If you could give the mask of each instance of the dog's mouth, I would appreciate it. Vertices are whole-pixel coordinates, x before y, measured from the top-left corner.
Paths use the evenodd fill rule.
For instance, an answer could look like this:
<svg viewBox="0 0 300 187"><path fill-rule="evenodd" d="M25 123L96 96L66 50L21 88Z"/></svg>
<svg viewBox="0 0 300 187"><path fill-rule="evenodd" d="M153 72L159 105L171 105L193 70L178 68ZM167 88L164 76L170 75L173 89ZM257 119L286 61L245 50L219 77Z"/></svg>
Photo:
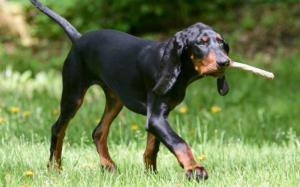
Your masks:
<svg viewBox="0 0 300 187"><path fill-rule="evenodd" d="M217 88L218 92L221 96L225 96L228 92L229 91L229 87L225 77L225 71L229 64L219 65L216 60L215 56L209 56L209 54L206 58L202 59L197 58L193 55L192 54L191 59L194 65L195 71L197 71L200 75L204 76L209 75L207 76L212 76L216 78L217 78Z"/></svg>
<svg viewBox="0 0 300 187"><path fill-rule="evenodd" d="M214 54L209 54L207 57L202 59L195 57L195 55L191 55L191 59L193 63L195 70L196 71L201 75L205 76L207 75L212 76L218 78L223 76L226 68L229 65L225 65L221 66L217 64L216 58Z"/></svg>

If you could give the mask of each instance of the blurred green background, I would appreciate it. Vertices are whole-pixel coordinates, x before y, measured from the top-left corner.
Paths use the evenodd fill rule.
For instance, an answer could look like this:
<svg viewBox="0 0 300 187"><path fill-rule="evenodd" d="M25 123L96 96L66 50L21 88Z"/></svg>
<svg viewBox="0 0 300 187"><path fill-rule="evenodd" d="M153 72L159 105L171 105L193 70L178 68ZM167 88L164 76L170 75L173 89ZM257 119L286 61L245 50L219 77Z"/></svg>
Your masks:
<svg viewBox="0 0 300 187"><path fill-rule="evenodd" d="M174 127L184 137L188 137L190 142L197 142L201 139L206 138L212 140L216 138L242 140L255 143L268 142L283 143L291 139L298 139L300 131L300 101L299 97L300 67L299 36L300 26L300 1L252 0L245 1L233 0L221 0L207 1L191 0L187 1L179 0L162 0L158 1L140 0L91 0L87 1L71 0L43 0L42 2L66 18L82 33L103 28L110 28L124 31L142 37L155 40L164 40L181 30L196 22L203 22L211 26L218 32L222 34L229 43L231 48L231 57L238 61L254 65L274 72L276 76L274 81L265 80L248 73L230 70L227 74L231 90L228 96L220 97L217 93L214 79L203 79L190 86L186 99L175 111L170 118ZM25 0L14 1L0 0L0 94L1 98L0 103L0 128L6 129L8 139L13 132L17 137L23 136L29 138L36 136L35 140L42 140L49 137L50 128L57 116L61 89L60 74L63 62L71 45L69 40L60 27ZM91 143L91 133L101 115L104 102L102 90L95 87L88 94L83 108L76 117L70 129L70 143L78 143L82 141ZM112 132L113 141L118 142L122 140L127 142L135 138L145 138L143 127L145 123L144 118L124 110L116 121L119 125L114 126ZM138 126L141 131L132 134L131 131L137 132L134 125ZM124 127L133 125L133 129ZM214 107L221 108L215 112ZM13 111L15 106L19 112ZM196 133L194 137L190 135Z"/></svg>
<svg viewBox="0 0 300 187"><path fill-rule="evenodd" d="M280 55L288 56L294 52L298 52L297 43L299 43L300 18L300 3L296 0L283 1L275 0L251 0L247 1L233 0L221 0L207 1L191 0L187 1L181 0L170 1L166 0L153 1L145 0L90 0L86 1L72 0L62 0L58 2L53 0L41 1L69 20L81 33L103 28L110 28L128 32L132 34L158 40L163 40L180 30L196 22L200 21L212 26L218 32L222 33L230 44L233 55L241 55L250 59L260 54L268 62ZM7 0L0 0L0 17L0 57L2 69L8 65L19 71L31 70L35 72L47 70L51 68L59 70L66 54L70 43L60 27L36 9L26 0L11 1Z"/></svg>

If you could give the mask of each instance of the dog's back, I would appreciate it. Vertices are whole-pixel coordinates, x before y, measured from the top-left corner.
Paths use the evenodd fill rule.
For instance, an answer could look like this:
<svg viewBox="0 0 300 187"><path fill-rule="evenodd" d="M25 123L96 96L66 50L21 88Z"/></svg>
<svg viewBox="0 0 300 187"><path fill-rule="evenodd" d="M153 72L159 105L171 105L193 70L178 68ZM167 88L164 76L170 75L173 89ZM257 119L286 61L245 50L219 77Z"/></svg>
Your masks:
<svg viewBox="0 0 300 187"><path fill-rule="evenodd" d="M105 84L110 86L112 90L114 90L125 103L124 103L127 107L136 112L146 114L146 109L145 105L146 99L146 92L144 85L142 74L139 67L139 55L145 48L153 46L156 42L141 39L123 32L106 29L90 32L85 34L79 39L74 44L73 50L77 52L81 58L81 62L91 78Z"/></svg>

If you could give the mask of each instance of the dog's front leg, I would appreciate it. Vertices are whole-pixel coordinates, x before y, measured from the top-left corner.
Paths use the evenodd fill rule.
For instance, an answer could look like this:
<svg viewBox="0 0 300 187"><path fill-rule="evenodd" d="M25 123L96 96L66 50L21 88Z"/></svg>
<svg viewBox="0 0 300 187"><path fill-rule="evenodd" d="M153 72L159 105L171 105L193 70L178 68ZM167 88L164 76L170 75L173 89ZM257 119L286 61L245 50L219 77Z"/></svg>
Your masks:
<svg viewBox="0 0 300 187"><path fill-rule="evenodd" d="M196 180L203 179L207 179L208 175L207 171L201 165L197 163L192 153L191 149L188 145L177 133L173 131L168 122L167 117L169 113L169 109L170 107L164 102L159 98L148 103L147 120L147 124L146 128L148 132L152 133L175 155L181 167L183 167L186 172L186 174L189 179L195 178Z"/></svg>

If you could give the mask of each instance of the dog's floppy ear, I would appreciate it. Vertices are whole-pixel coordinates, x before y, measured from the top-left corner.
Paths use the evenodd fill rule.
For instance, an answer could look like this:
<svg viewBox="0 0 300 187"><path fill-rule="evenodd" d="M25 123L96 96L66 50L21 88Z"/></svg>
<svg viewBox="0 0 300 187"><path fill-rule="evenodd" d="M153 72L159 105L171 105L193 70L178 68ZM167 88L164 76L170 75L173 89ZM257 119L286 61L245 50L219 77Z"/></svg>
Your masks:
<svg viewBox="0 0 300 187"><path fill-rule="evenodd" d="M181 71L181 56L184 46L184 41L180 33L177 33L174 37L170 39L166 46L160 63L161 67L158 80L155 85L153 89L153 92L159 95L163 95L167 93L174 85L177 79L177 78Z"/></svg>
<svg viewBox="0 0 300 187"><path fill-rule="evenodd" d="M218 93L222 96L228 95L227 94L229 90L229 87L225 77L225 75L223 76L218 78L217 81L217 87Z"/></svg>
<svg viewBox="0 0 300 187"><path fill-rule="evenodd" d="M222 96L228 95L227 94L229 91L229 87L227 82L226 79L225 75L222 75L224 76L218 78L217 81L217 87L218 93ZM224 45L223 46L224 50L227 54L228 56L229 52L229 47L228 43L224 41Z"/></svg>

